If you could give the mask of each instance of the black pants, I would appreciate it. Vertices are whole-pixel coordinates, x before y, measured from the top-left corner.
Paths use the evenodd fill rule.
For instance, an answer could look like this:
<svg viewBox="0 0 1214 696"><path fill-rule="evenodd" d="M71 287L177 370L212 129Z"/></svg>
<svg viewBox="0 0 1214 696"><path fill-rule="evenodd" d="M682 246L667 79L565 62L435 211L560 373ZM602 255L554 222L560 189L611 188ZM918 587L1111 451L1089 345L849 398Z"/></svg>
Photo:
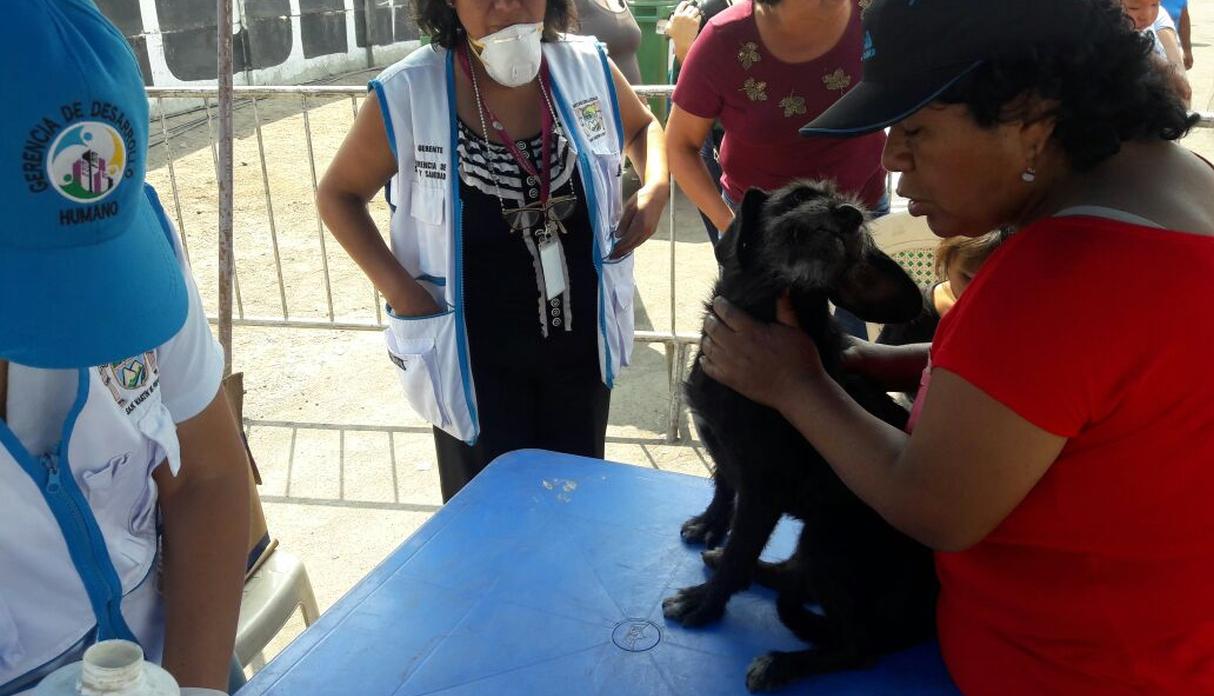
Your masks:
<svg viewBox="0 0 1214 696"><path fill-rule="evenodd" d="M590 370L559 368L537 374L533 366L519 369L490 366L474 371L477 406L481 432L476 444L470 446L435 427L434 434L443 501L447 501L500 454L523 448L537 448L597 458L603 458L611 391L602 383L597 365L590 362Z"/></svg>

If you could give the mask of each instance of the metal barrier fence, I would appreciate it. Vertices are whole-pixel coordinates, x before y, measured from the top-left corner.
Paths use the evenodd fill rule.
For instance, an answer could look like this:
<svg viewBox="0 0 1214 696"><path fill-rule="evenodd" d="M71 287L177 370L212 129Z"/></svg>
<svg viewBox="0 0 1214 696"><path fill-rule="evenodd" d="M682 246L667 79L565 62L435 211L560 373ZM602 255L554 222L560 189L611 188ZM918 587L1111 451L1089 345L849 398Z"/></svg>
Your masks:
<svg viewBox="0 0 1214 696"><path fill-rule="evenodd" d="M232 90L236 109L251 117L253 131L256 137L261 181L272 253L278 306L274 317L247 311L239 272L233 270L232 285L236 291L232 326L359 331L384 330L383 301L369 283L374 314L361 321L340 320L337 316L324 226L313 200L318 185L317 160L310 114L322 101L327 105L336 100L349 100L354 115L367 91L360 87L308 86L236 87ZM321 318L293 316L286 286L279 235L280 221L275 213L275 198L266 156L266 140L262 112L270 102L276 105L288 100L296 101L301 116L311 195L307 197L315 223L316 247L322 262L317 270L323 279L324 311ZM151 149L162 147L163 166L167 169L173 212L183 240L184 251L189 259L191 244L197 245L198 239L191 240L194 225L188 225L183 209L178 153L174 149L174 139L205 124L214 167L218 170L214 111L218 93L215 87L153 88L147 88L147 96L155 106L151 135L159 140L151 143ZM678 441L682 407L680 387L691 346L699 341L698 333L677 331L676 232L677 214L672 204L669 208L666 238L669 254L669 329L661 331L635 331L636 342L663 345L666 361L669 398L666 442ZM672 86L646 86L635 88L640 97L669 97ZM246 419L248 425L289 426L293 423ZM243 224L238 205L237 226ZM315 423L298 423L304 427L316 427ZM196 108L183 108L190 103L200 103Z"/></svg>
<svg viewBox="0 0 1214 696"><path fill-rule="evenodd" d="M361 87L303 86L257 87L234 87L234 98L237 109L245 112L256 138L261 182L273 260L278 308L275 317L246 310L239 273L232 274L235 298L234 326L357 331L378 331L385 328L382 300L368 282L375 319L351 321L338 318L326 245L326 231L313 201L318 179L312 123L308 115L318 106L349 99L353 115L367 91ZM298 104L307 158L308 178L311 195L306 197L315 221L316 248L322 261L318 270L323 281L324 306L321 318L292 316L286 287L279 236L280 221L276 215L267 157L262 108L272 104L276 109L293 100ZM214 110L218 92L215 87L149 88L146 93L156 107L151 134L160 138L152 147L163 147L163 163L167 170L175 218L182 235L185 252L189 256L193 225L186 225L178 174L178 153L174 152L173 139L185 137L189 131L206 125L213 166L218 167ZM667 331L636 331L636 342L663 345L667 369L669 400L666 442L678 440L682 408L680 385L692 346L698 342L698 333L678 331L676 260L676 205L669 205L666 239L669 261L668 278L670 321ZM641 97L667 98L674 88L668 86L643 86L634 88ZM1214 113L1200 113L1199 127L1214 128ZM249 425L290 426L289 422L248 420ZM201 104L194 109L183 108L182 100ZM303 427L317 427L317 423L298 423ZM403 427L386 429L406 431L412 429ZM385 426L365 426L378 431ZM346 426L355 430L363 426Z"/></svg>

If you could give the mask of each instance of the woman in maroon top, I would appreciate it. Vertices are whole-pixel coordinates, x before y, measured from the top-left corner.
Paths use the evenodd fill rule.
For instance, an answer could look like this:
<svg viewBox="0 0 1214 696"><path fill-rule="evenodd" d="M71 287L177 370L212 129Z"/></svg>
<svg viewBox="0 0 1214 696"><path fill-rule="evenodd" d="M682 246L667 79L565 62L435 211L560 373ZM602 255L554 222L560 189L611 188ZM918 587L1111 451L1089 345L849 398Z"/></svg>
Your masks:
<svg viewBox="0 0 1214 696"><path fill-rule="evenodd" d="M721 183L727 200L737 202L747 188L775 189L797 178L834 179L843 191L856 195L871 208L886 207L885 172L879 163L885 136L879 132L847 140L807 139L798 136L799 127L825 110L859 81L863 34L860 15L871 0L758 0L736 4L713 18L692 46L680 74L667 127L667 153L671 171L683 191L721 231L733 219L732 206L723 201L698 153L715 119L719 119L726 133L720 149Z"/></svg>

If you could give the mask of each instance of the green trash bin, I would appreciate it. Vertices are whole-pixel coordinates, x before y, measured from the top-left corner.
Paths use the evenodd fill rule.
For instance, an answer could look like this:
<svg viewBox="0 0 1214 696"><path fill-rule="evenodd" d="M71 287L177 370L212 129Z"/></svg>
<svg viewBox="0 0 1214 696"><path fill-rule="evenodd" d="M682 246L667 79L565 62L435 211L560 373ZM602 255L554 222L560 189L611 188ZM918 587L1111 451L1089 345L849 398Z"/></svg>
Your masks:
<svg viewBox="0 0 1214 696"><path fill-rule="evenodd" d="M641 30L641 42L637 55L643 83L647 85L662 85L669 84L669 41L666 36L658 31L675 9L678 3L665 0L630 0L629 6ZM649 100L651 108L664 124L667 112L667 98L653 98Z"/></svg>

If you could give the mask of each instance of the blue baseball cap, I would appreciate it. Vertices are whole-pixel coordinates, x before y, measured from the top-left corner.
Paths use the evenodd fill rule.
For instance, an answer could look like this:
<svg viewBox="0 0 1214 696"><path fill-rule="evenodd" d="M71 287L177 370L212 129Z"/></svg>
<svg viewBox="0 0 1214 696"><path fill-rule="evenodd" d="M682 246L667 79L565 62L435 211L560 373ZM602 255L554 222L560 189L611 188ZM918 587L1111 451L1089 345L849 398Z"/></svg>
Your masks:
<svg viewBox="0 0 1214 696"><path fill-rule="evenodd" d="M114 362L162 345L180 331L187 314L187 291L164 215L144 185L149 115L142 79L135 57L123 36L89 0L24 0L6 4L0 35L0 80L7 98L0 117L0 195L7 211L0 229L0 357L36 368L78 368Z"/></svg>

